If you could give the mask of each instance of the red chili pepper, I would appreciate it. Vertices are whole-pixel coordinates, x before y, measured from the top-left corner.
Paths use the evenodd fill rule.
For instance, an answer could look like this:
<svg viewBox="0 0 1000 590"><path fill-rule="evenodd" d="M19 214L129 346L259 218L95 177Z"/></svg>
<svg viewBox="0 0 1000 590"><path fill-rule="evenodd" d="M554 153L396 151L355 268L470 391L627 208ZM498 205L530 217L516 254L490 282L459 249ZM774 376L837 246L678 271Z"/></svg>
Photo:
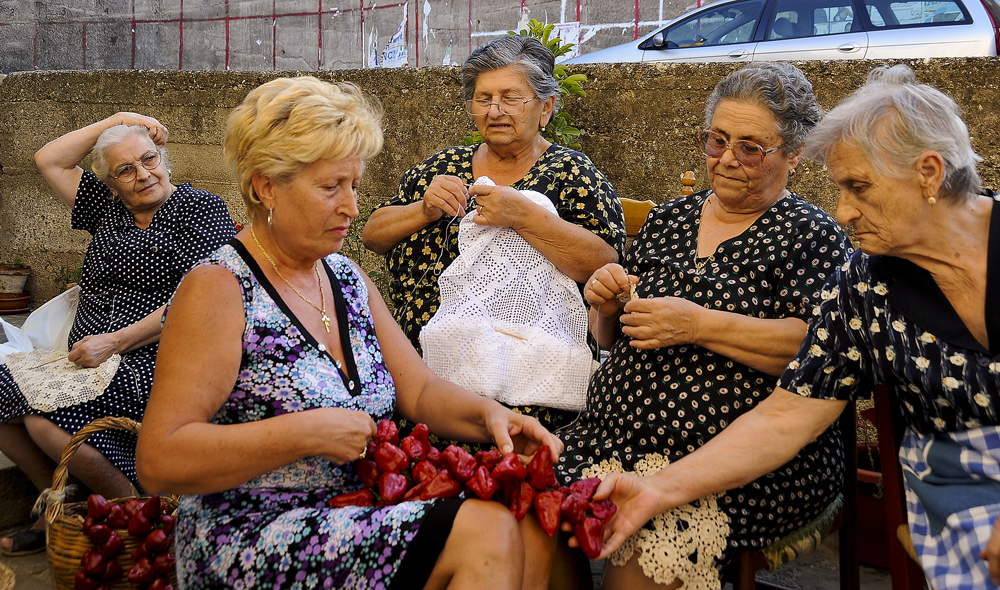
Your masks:
<svg viewBox="0 0 1000 590"><path fill-rule="evenodd" d="M436 498L453 498L459 495L462 490L460 484L454 481L450 476L447 471L440 471L434 478L428 481L419 498L424 501Z"/></svg>
<svg viewBox="0 0 1000 590"><path fill-rule="evenodd" d="M162 529L155 529L147 535L143 543L149 554L158 554L164 552L169 548L171 540L163 531Z"/></svg>
<svg viewBox="0 0 1000 590"><path fill-rule="evenodd" d="M375 439L377 443L388 442L395 446L399 446L399 434L397 425L389 419L383 419L378 424Z"/></svg>
<svg viewBox="0 0 1000 590"><path fill-rule="evenodd" d="M116 532L112 531L105 543L101 545L99 552L106 557L113 557L122 552L124 548L124 541Z"/></svg>
<svg viewBox="0 0 1000 590"><path fill-rule="evenodd" d="M468 480L467 485L478 498L482 500L490 500L498 489L498 485L493 479L487 466L480 465L476 470L474 476Z"/></svg>
<svg viewBox="0 0 1000 590"><path fill-rule="evenodd" d="M492 471L500 461L503 455L499 449L494 448L488 451L477 451L475 457L478 463L483 466Z"/></svg>
<svg viewBox="0 0 1000 590"><path fill-rule="evenodd" d="M585 518L589 503L582 495L571 493L564 497L561 505L562 519L573 525L577 524Z"/></svg>
<svg viewBox="0 0 1000 590"><path fill-rule="evenodd" d="M113 532L111 528L104 524L96 524L91 526L87 534L88 537L92 544L97 545L102 545L109 539L112 532Z"/></svg>
<svg viewBox="0 0 1000 590"><path fill-rule="evenodd" d="M477 466L475 458L469 453L463 449L455 445L450 445L443 451L442 455L446 462L448 471L452 478L459 482L467 482L475 473Z"/></svg>
<svg viewBox="0 0 1000 590"><path fill-rule="evenodd" d="M441 451L434 447L432 447L427 451L426 456L427 460L439 470L447 468L447 464L443 457Z"/></svg>
<svg viewBox="0 0 1000 590"><path fill-rule="evenodd" d="M603 500L598 502L591 501L589 505L590 511L594 517L607 521L616 513L617 508L613 501L609 498Z"/></svg>
<svg viewBox="0 0 1000 590"><path fill-rule="evenodd" d="M332 498L328 501L328 505L333 508L339 508L349 506L374 506L374 498L370 490L366 489L361 489L356 491L339 495Z"/></svg>
<svg viewBox="0 0 1000 590"><path fill-rule="evenodd" d="M86 550L81 559L81 563L82 569L86 572L88 576L98 578L106 572L107 562L106 558L97 551L91 548Z"/></svg>
<svg viewBox="0 0 1000 590"><path fill-rule="evenodd" d="M413 429L410 436L412 436L421 442L422 446L423 446L425 455L428 453L431 447L429 440L429 429L427 425L419 422Z"/></svg>
<svg viewBox="0 0 1000 590"><path fill-rule="evenodd" d="M148 519L140 512L136 512L129 521L128 528L129 534L134 537L143 537L151 532L152 526Z"/></svg>
<svg viewBox="0 0 1000 590"><path fill-rule="evenodd" d="M99 586L100 582L88 576L84 570L80 569L76 573L74 577L74 590L94 590Z"/></svg>
<svg viewBox="0 0 1000 590"><path fill-rule="evenodd" d="M424 459L426 454L422 443L417 439L411 435L402 439L401 444L401 448L409 457L412 461L419 461Z"/></svg>
<svg viewBox="0 0 1000 590"><path fill-rule="evenodd" d="M117 561L113 559L108 559L107 563L107 567L104 573L101 577L101 582L113 582L121 579L124 573L123 569Z"/></svg>
<svg viewBox="0 0 1000 590"><path fill-rule="evenodd" d="M136 549L131 555L131 559L135 562L139 560L140 558L149 556L148 552L145 547L141 542Z"/></svg>
<svg viewBox="0 0 1000 590"><path fill-rule="evenodd" d="M163 553L156 556L153 562L154 570L159 574L166 575L175 570L176 559L172 553Z"/></svg>
<svg viewBox="0 0 1000 590"><path fill-rule="evenodd" d="M572 492L584 496L589 501L599 485L601 480L598 478L590 478L573 482L570 487Z"/></svg>
<svg viewBox="0 0 1000 590"><path fill-rule="evenodd" d="M546 446L542 446L536 453L526 468L527 472L527 481L537 490L543 490L557 487L557 482L552 461L551 450Z"/></svg>
<svg viewBox="0 0 1000 590"><path fill-rule="evenodd" d="M144 501L134 498L127 501L123 506L123 510L130 520L135 514L140 512L144 504Z"/></svg>
<svg viewBox="0 0 1000 590"><path fill-rule="evenodd" d="M173 532L175 527L176 521L176 516L171 514L163 514L160 518L161 524L162 522L164 532L169 535Z"/></svg>
<svg viewBox="0 0 1000 590"><path fill-rule="evenodd" d="M125 513L123 507L120 505L113 505L107 518L107 522L110 527L114 529L124 529L128 527L129 518Z"/></svg>
<svg viewBox="0 0 1000 590"><path fill-rule="evenodd" d="M355 472L358 476L364 486L371 489L375 489L377 485L379 473L377 465L374 461L367 459L358 459L353 462Z"/></svg>
<svg viewBox="0 0 1000 590"><path fill-rule="evenodd" d="M144 585L152 582L156 575L151 562L146 556L136 561L128 573L128 581L132 584L137 585Z"/></svg>
<svg viewBox="0 0 1000 590"><path fill-rule="evenodd" d="M173 590L173 587L169 580L169 578L161 576L156 578L148 587L146 590Z"/></svg>
<svg viewBox="0 0 1000 590"><path fill-rule="evenodd" d="M596 559L600 554L603 541L604 531L604 521L597 518L586 518L574 527L574 533L581 548L587 557L591 559Z"/></svg>
<svg viewBox="0 0 1000 590"><path fill-rule="evenodd" d="M143 504L141 511L151 523L157 523L162 512L162 504L160 496L154 495Z"/></svg>
<svg viewBox="0 0 1000 590"><path fill-rule="evenodd" d="M504 455L501 460L493 470L492 475L496 481L522 480L527 476L527 471L525 467L519 460L516 454L512 452Z"/></svg>
<svg viewBox="0 0 1000 590"><path fill-rule="evenodd" d="M522 520L532 506L532 504L536 491L532 486L525 481L520 481L519 488L515 486L515 492L513 493L509 507L514 514L517 521Z"/></svg>
<svg viewBox="0 0 1000 590"><path fill-rule="evenodd" d="M516 480L508 480L498 481L494 479L497 482L499 490L494 494L494 500L506 506L510 506L511 502L511 498L514 493L520 489L520 481Z"/></svg>
<svg viewBox="0 0 1000 590"><path fill-rule="evenodd" d="M419 482L408 490L404 495L401 500L402 502L411 501L415 501L419 500L423 490L426 486L428 482Z"/></svg>
<svg viewBox="0 0 1000 590"><path fill-rule="evenodd" d="M397 504L407 490L408 482L404 475L396 473L388 472L382 474L379 479L379 492L381 496L381 505L385 506Z"/></svg>
<svg viewBox="0 0 1000 590"><path fill-rule="evenodd" d="M87 499L88 516L92 518L96 522L101 522L107 517L111 510L111 505L101 494L93 494Z"/></svg>
<svg viewBox="0 0 1000 590"><path fill-rule="evenodd" d="M536 516L542 528L549 536L553 536L559 530L561 511L561 506L563 499L562 494L557 491L541 491L536 494L533 502Z"/></svg>
<svg viewBox="0 0 1000 590"><path fill-rule="evenodd" d="M413 466L411 473L415 481L422 483L430 480L437 474L438 470L428 461L420 461Z"/></svg>
<svg viewBox="0 0 1000 590"><path fill-rule="evenodd" d="M376 448L374 455L374 460L380 473L400 473L409 466L409 458L406 453L392 443L386 442L380 442Z"/></svg>

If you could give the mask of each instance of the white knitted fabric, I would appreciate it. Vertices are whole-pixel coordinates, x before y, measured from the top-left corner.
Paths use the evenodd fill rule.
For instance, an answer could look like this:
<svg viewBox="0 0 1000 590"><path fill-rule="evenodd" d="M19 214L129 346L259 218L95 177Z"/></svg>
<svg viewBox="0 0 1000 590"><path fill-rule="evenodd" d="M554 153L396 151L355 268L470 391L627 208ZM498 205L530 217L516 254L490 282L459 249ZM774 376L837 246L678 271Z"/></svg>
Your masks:
<svg viewBox="0 0 1000 590"><path fill-rule="evenodd" d="M114 354L96 368L83 368L68 360L68 352L36 349L31 351L14 353L7 356L7 368L28 404L34 409L46 412L90 401L102 395L114 376L121 361L120 355Z"/></svg>
<svg viewBox="0 0 1000 590"><path fill-rule="evenodd" d="M586 392L590 377L597 365L586 342L588 314L577 284L512 229L480 226L473 222L474 210L461 220L459 234L459 255L439 278L442 305L419 334L424 360L435 373L480 395L511 405L536 405L578 411L585 408ZM548 197L534 191L521 191L526 196L555 215L556 211Z"/></svg>

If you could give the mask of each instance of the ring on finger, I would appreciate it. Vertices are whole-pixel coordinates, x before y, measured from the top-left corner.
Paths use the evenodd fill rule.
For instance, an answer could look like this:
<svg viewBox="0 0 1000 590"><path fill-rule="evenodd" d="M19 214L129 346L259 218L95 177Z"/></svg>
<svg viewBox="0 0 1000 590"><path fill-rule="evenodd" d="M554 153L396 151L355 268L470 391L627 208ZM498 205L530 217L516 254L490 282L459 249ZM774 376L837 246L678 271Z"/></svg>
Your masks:
<svg viewBox="0 0 1000 590"><path fill-rule="evenodd" d="M358 458L360 459L364 459L366 457L367 447L367 443L364 448L360 454Z"/></svg>

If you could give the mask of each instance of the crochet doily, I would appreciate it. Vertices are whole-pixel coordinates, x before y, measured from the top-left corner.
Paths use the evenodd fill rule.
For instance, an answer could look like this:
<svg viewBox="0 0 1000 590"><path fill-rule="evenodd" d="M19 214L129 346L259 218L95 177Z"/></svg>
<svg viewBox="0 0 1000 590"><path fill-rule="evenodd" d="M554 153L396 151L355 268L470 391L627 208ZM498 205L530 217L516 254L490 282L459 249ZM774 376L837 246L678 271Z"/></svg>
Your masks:
<svg viewBox="0 0 1000 590"><path fill-rule="evenodd" d="M616 566L624 566L636 551L640 552L638 562L645 575L657 583L667 585L678 579L682 581L685 590L715 590L722 587L716 563L723 553L730 533L729 517L718 508L719 493L707 496L690 504L678 507L654 517L651 522L654 530L642 528L626 540L620 548L608 558ZM653 453L636 462L632 473L639 476L651 475L660 471L670 463L666 457ZM627 473L617 459L609 459L583 470L584 477L604 477L611 472Z"/></svg>
<svg viewBox="0 0 1000 590"><path fill-rule="evenodd" d="M53 351L36 349L29 352L14 353L7 356L7 367L29 405L36 410L47 412L93 400L103 393L113 378L121 360L120 355L114 354L97 368L83 368L68 360L68 352Z"/></svg>

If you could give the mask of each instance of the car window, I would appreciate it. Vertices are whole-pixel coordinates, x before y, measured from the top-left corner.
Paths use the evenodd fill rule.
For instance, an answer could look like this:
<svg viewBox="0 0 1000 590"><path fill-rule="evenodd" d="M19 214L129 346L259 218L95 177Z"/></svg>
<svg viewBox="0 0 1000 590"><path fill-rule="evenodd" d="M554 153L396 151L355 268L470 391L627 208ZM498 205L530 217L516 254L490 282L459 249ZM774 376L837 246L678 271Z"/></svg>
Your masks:
<svg viewBox="0 0 1000 590"><path fill-rule="evenodd" d="M764 3L763 0L749 0L749 1L730 4L707 10L673 25L666 29L664 38L665 48L717 45L751 42Z"/></svg>
<svg viewBox="0 0 1000 590"><path fill-rule="evenodd" d="M894 28L963 22L971 22L971 18L962 4L954 0L938 1L897 2L881 0L864 0L871 25L876 28Z"/></svg>
<svg viewBox="0 0 1000 590"><path fill-rule="evenodd" d="M854 8L851 0L779 0L776 5L776 9L771 21L766 39L771 40L775 39L816 36L850 32L854 23Z"/></svg>

